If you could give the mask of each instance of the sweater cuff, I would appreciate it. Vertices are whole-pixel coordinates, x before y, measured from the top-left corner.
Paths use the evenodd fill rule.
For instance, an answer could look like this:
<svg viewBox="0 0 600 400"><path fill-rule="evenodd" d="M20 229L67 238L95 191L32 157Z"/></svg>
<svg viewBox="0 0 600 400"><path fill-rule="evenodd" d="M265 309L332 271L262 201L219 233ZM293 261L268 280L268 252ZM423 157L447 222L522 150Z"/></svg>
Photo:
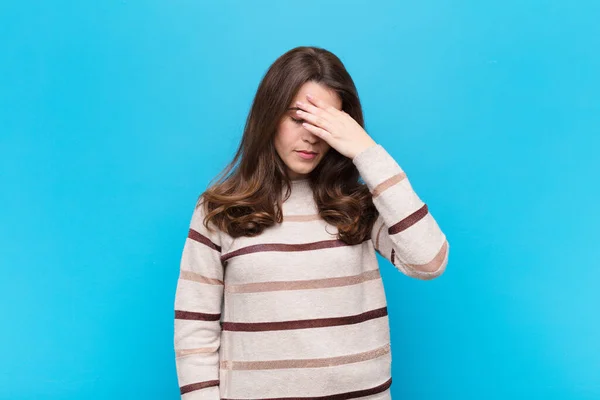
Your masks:
<svg viewBox="0 0 600 400"><path fill-rule="evenodd" d="M380 144L376 144L365 149L356 155L352 160L364 181L371 190L387 179L404 171L395 160Z"/></svg>

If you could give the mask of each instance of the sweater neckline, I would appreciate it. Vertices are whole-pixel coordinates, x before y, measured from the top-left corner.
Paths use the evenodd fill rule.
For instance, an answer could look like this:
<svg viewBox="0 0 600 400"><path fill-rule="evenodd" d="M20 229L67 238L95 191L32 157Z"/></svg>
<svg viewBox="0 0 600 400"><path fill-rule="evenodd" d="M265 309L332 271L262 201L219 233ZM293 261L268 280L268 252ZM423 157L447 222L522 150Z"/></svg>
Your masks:
<svg viewBox="0 0 600 400"><path fill-rule="evenodd" d="M313 196L311 185L310 187L310 178L299 179L291 180L290 183L291 187L292 195L307 196Z"/></svg>

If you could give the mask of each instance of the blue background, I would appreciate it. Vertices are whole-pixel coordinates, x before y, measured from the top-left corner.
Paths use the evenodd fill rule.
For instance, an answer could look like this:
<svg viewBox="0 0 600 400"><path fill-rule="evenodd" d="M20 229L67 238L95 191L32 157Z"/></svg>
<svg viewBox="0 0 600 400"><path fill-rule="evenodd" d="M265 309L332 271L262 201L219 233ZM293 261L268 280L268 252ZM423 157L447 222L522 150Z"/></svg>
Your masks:
<svg viewBox="0 0 600 400"><path fill-rule="evenodd" d="M172 340L174 293L182 248L196 197L233 156L257 85L270 64L282 53L301 44L328 48L340 57L355 80L363 103L368 133L396 158L452 243L446 274L431 282L404 277L380 256L393 335L393 397L403 399L600 399L600 348L598 240L600 98L600 3L596 1L381 1L221 2L183 1L20 1L0 3L0 212L2 328L0 332L0 399L179 399Z"/></svg>

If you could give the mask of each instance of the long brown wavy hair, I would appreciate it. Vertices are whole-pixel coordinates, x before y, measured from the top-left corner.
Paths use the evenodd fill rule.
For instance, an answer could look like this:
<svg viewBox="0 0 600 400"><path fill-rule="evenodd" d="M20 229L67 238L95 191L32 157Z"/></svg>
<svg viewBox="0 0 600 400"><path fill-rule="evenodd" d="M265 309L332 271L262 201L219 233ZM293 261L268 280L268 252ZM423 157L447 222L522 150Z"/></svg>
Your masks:
<svg viewBox="0 0 600 400"><path fill-rule="evenodd" d="M207 190L199 196L197 207L204 203L206 216L204 223L208 230L211 222L218 228L234 237L259 235L264 229L282 221L282 204L290 195L290 180L286 173L286 166L277 153L273 141L280 120L304 83L311 81L321 84L333 90L342 98L342 109L364 128L362 109L354 82L339 58L323 48L302 46L291 49L279 57L269 68L260 83L249 112L240 144L234 158L223 171L212 180ZM369 238L377 213L372 201L372 196L365 183L360 181L359 173L351 159L342 155L332 147L309 175L309 180L320 215L327 222L337 227L339 239L348 244L357 244ZM286 186L285 199L281 194Z"/></svg>

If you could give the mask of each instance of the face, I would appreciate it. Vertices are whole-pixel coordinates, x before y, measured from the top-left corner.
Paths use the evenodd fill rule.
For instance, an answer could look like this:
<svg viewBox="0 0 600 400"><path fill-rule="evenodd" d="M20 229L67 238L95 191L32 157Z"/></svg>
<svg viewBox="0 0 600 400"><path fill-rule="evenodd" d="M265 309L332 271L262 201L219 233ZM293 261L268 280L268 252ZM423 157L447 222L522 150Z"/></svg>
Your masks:
<svg viewBox="0 0 600 400"><path fill-rule="evenodd" d="M285 164L287 168L288 177L293 180L307 178L309 173L318 165L330 148L329 144L306 129L302 125L303 120L296 113L297 108L295 104L297 100L307 103L306 93L310 93L340 110L341 110L342 102L338 94L326 86L313 82L306 82L299 90L279 124L277 133L274 138L274 145L278 154ZM316 152L315 156L306 155L300 151Z"/></svg>

